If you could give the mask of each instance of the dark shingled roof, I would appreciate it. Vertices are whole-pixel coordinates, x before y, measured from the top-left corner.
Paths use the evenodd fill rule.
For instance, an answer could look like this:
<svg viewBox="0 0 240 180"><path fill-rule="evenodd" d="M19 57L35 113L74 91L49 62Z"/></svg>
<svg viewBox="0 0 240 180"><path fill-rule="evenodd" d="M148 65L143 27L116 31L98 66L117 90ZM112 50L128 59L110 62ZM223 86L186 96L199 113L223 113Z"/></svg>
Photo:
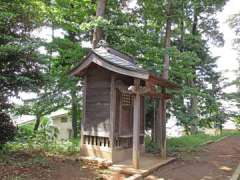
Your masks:
<svg viewBox="0 0 240 180"><path fill-rule="evenodd" d="M80 64L75 67L71 72L71 75L76 75L81 73L79 72L84 72L84 68L85 70L92 62L98 64L98 65L115 72L126 75L138 78L147 80L153 85L159 85L163 87L174 89L179 89L180 87L175 84L161 78L145 70L138 65L133 57L123 53L110 47L103 45L101 45L101 46L95 49L91 49L89 53ZM95 59L96 60L89 58L92 55L98 56L102 63ZM88 62L86 61L91 60ZM113 68L116 67L115 69Z"/></svg>
<svg viewBox="0 0 240 180"><path fill-rule="evenodd" d="M125 54L121 53L120 52L108 47L100 47L98 48L90 50L102 59L111 64L119 67L133 71L139 72L142 73L147 73L149 72L143 69L144 68L139 67L134 58Z"/></svg>

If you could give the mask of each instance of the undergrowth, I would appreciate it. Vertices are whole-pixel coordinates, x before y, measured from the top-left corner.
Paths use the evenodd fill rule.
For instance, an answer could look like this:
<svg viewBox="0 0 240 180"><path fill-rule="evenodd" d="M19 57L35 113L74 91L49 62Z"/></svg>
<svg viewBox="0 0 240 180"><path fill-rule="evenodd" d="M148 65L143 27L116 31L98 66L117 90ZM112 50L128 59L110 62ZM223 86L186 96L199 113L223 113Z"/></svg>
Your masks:
<svg viewBox="0 0 240 180"><path fill-rule="evenodd" d="M63 140L61 141L57 139L57 132L55 128L46 123L45 124L43 123L39 130L37 132L33 132L33 124L23 125L25 126L20 126L18 129L17 135L14 140L5 144L2 148L0 153L4 153L22 151L40 151L51 154L69 155L73 155L79 153L80 149L80 140L79 138L67 140Z"/></svg>
<svg viewBox="0 0 240 180"><path fill-rule="evenodd" d="M167 149L169 153L182 152L186 152L195 151L202 147L204 145L209 142L214 142L228 136L232 136L236 135L240 136L240 131L233 130L235 131L223 131L221 135L216 135L216 136L204 134L205 133L201 133L194 135L184 136L171 138L167 139ZM145 148L147 152L157 152L159 151L159 147L156 144L151 141L151 137L150 136L146 136L145 141Z"/></svg>

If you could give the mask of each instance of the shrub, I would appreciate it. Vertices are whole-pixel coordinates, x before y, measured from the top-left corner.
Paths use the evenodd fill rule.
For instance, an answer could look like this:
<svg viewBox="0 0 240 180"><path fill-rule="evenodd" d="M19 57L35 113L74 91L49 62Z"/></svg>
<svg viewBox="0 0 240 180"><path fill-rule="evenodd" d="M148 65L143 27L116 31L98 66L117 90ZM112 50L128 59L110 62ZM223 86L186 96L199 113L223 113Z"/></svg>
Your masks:
<svg viewBox="0 0 240 180"><path fill-rule="evenodd" d="M34 124L28 124L20 126L18 129L16 137L13 142L6 143L3 150L8 152L15 151L21 151L25 150L30 151L43 151L52 154L60 154L69 155L78 154L80 149L80 140L79 138L67 140L65 141L61 141L57 139L58 131L59 130L52 126L50 122L47 118L43 118L39 127L38 131L33 131Z"/></svg>
<svg viewBox="0 0 240 180"><path fill-rule="evenodd" d="M145 136L145 148L146 152L152 153L156 153L159 152L159 148L157 144L152 141L150 136L146 135L148 136Z"/></svg>
<svg viewBox="0 0 240 180"><path fill-rule="evenodd" d="M16 128L11 120L9 115L3 112L0 112L0 147L1 149L2 145L11 140L13 140L16 134Z"/></svg>
<svg viewBox="0 0 240 180"><path fill-rule="evenodd" d="M240 116L236 116L233 120L235 124L237 129L240 130Z"/></svg>

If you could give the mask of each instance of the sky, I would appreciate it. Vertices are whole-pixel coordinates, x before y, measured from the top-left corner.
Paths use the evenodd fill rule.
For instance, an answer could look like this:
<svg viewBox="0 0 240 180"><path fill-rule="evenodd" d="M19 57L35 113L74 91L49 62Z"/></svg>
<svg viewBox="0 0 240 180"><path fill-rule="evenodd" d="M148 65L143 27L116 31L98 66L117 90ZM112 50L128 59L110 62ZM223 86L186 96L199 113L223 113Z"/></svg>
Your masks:
<svg viewBox="0 0 240 180"><path fill-rule="evenodd" d="M219 56L219 58L217 62L217 70L222 72L224 77L229 79L229 81L234 79L236 75L234 71L238 69L237 52L233 49L232 44L232 42L235 36L234 32L233 31L229 26L227 22L227 19L232 15L238 12L240 12L240 0L230 0L225 6L222 12L217 13L217 19L219 20L220 24L220 31L223 32L224 36L225 43L224 47L219 47L221 48L212 45L212 47L210 44L210 52L211 50L213 56ZM226 89L227 92L233 91L236 89L233 87Z"/></svg>

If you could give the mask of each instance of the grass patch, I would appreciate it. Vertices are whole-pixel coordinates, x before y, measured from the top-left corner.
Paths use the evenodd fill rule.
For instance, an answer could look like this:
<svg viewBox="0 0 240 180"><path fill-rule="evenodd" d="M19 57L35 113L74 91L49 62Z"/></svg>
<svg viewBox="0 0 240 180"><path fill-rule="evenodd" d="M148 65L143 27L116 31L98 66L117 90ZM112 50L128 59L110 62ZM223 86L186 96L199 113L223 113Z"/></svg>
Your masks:
<svg viewBox="0 0 240 180"><path fill-rule="evenodd" d="M240 136L240 131L235 130L229 131L231 130L224 130L221 135L215 135L217 136L212 135L208 135L203 133L200 133L196 135L183 136L174 138L171 138L167 139L167 149L169 153L184 152L188 152L195 151L202 147L205 144L209 142L215 142L221 139L222 138L229 136ZM157 145L151 141L151 137L150 136L146 136L145 139L145 148L147 152L155 153L159 152L159 149Z"/></svg>
<svg viewBox="0 0 240 180"><path fill-rule="evenodd" d="M202 133L200 133L196 135L184 136L176 138L171 138L167 140L167 145L169 153L170 152L184 152L182 151L188 152L197 150L203 146L205 144L209 142L215 142L221 139L222 138L229 136L233 136L237 135L240 136L240 131L222 131L224 132L220 135L212 136L214 135L209 135Z"/></svg>
<svg viewBox="0 0 240 180"><path fill-rule="evenodd" d="M76 139L74 139L62 141L53 140L55 141L40 142L34 139L26 140L28 141L23 141L15 140L14 142L10 142L4 145L3 149L1 150L0 154L5 152L9 153L10 152L27 151L29 152L40 151L45 152L50 154L61 155L66 155L68 156L78 154L80 151L80 139L78 138Z"/></svg>

